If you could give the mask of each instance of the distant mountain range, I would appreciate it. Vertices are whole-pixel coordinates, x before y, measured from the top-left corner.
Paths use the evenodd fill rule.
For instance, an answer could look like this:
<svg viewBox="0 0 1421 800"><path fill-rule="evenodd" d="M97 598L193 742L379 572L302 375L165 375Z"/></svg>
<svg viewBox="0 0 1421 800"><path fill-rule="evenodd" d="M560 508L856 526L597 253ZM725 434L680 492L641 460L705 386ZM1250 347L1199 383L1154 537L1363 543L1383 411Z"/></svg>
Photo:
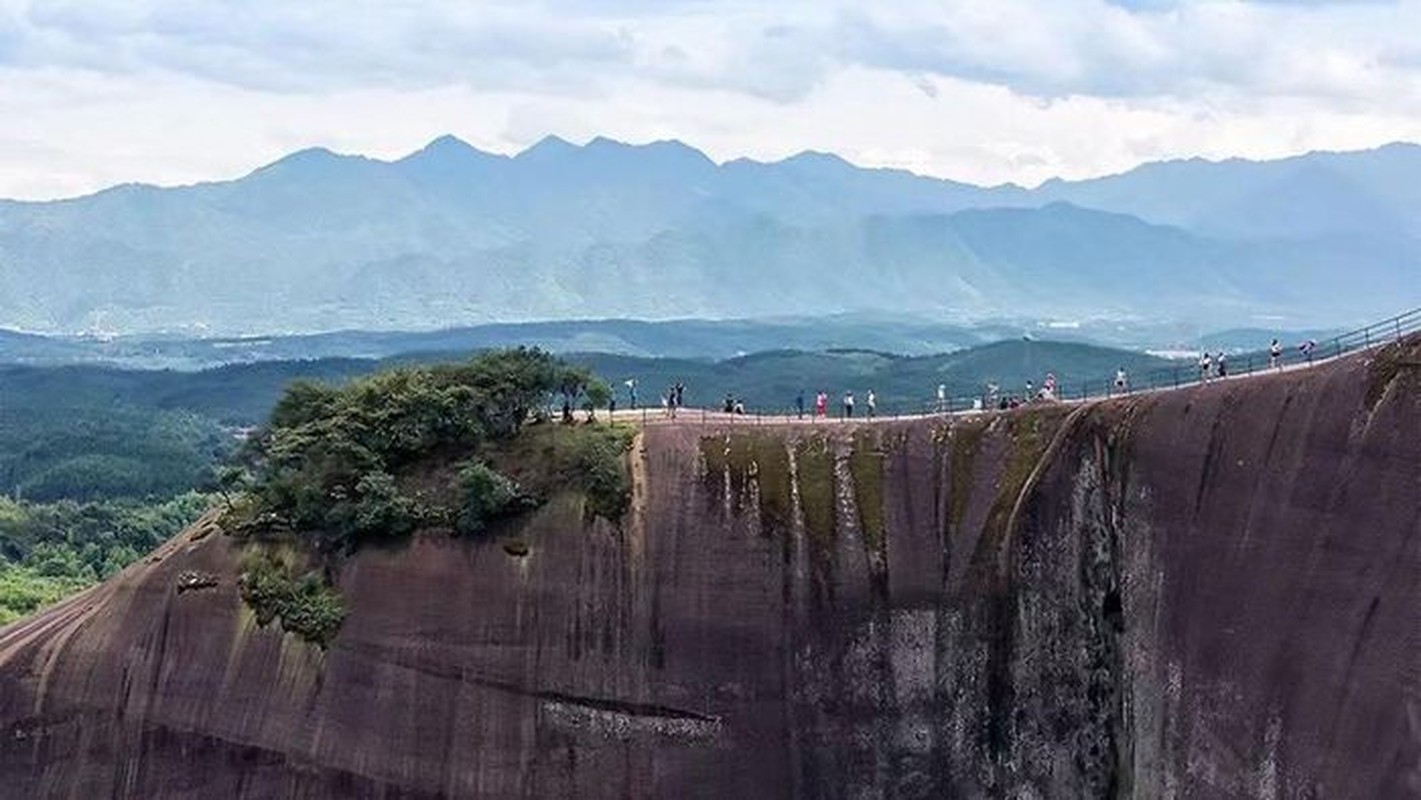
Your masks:
<svg viewBox="0 0 1421 800"><path fill-rule="evenodd" d="M960 324L988 318L1081 318L1186 319L1213 326L1253 324L1266 317L1294 326L1347 324L1421 303L1421 147L1399 144L1357 153L1319 153L1271 162L1193 160L1151 164L1118 176L1079 182L1051 181L1036 189L973 186L891 170L858 168L833 155L806 153L773 164L741 160L720 164L677 141L635 146L598 138L581 147L552 137L511 158L484 152L445 136L406 158L391 162L303 150L237 180L172 188L126 185L81 198L46 203L0 201L0 327L39 331L267 333L355 329L428 329L488 322L601 318L739 318L867 312L925 316Z"/></svg>

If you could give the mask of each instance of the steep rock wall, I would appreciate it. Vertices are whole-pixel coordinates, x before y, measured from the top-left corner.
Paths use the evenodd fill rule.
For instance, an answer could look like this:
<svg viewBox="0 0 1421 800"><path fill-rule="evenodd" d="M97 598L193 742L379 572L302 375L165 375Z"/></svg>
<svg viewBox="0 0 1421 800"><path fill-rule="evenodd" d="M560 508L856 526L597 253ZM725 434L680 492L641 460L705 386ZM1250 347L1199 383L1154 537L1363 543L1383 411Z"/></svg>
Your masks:
<svg viewBox="0 0 1421 800"><path fill-rule="evenodd" d="M234 587L240 546L205 521L108 583L0 632L0 770L8 797L276 797L1407 797L1421 794L1421 355L1413 345L1321 368L1171 393L977 418L848 426L648 427L633 454L634 507L622 526L584 523L578 498L564 495L520 526L529 554L428 534L403 547L359 553L337 575L351 614L328 652L256 625ZM217 586L181 591L183 573L217 575Z"/></svg>

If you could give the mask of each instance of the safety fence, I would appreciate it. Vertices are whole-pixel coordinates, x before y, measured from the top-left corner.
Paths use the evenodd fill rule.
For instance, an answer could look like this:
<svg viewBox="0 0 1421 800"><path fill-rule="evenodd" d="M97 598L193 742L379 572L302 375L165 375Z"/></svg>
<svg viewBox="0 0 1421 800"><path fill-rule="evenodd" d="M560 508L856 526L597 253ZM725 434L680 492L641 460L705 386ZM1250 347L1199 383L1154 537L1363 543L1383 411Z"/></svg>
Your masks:
<svg viewBox="0 0 1421 800"><path fill-rule="evenodd" d="M1181 361L1178 365L1127 375L1123 389L1117 386L1116 375L1059 384L1047 400L1059 402L1078 402L1146 392L1170 390L1221 380L1230 380L1263 372L1279 372L1304 368L1360 351L1402 340L1408 334L1421 332L1421 307L1321 341L1282 343L1281 352L1274 358L1270 345L1254 351L1228 354L1222 371L1216 357L1209 360L1207 371L1199 361ZM660 422L690 422L757 425L791 422L827 423L871 419L888 420L995 410L1016 400L1026 404L1043 400L1003 388L992 394L985 386L968 391L953 386L940 398L932 398L907 409L900 404L890 413L870 413L860 398L851 419L839 398L830 398L830 405L824 417L816 414L811 397L802 413L797 409L769 413L757 409L741 414L698 408L678 408L641 407L618 412L615 418L653 424Z"/></svg>

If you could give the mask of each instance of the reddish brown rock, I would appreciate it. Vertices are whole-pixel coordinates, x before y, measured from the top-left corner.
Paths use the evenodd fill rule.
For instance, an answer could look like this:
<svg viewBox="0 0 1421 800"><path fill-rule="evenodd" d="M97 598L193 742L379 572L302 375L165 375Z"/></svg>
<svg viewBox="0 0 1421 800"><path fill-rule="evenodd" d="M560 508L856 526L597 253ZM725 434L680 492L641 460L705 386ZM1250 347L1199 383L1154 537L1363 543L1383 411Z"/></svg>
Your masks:
<svg viewBox="0 0 1421 800"><path fill-rule="evenodd" d="M0 632L0 764L5 796L177 798L692 797L1407 797L1421 792L1421 356L1413 346L1315 369L1113 402L956 422L881 423L867 429L650 427L635 452L636 498L624 526L583 525L578 499L564 496L521 526L521 549L424 535L401 549L363 551L339 571L351 616L327 652L255 623L236 593L237 544L226 536L181 536L110 582Z"/></svg>

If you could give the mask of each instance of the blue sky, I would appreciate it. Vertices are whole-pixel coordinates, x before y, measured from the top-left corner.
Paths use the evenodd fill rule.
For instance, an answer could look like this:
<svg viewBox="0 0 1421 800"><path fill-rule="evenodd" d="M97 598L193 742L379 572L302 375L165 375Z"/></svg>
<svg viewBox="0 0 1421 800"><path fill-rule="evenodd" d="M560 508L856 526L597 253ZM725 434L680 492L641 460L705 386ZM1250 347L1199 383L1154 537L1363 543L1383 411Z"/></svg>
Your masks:
<svg viewBox="0 0 1421 800"><path fill-rule="evenodd" d="M77 194L122 181L173 183L232 177L299 147L318 144L379 157L397 157L446 132L490 150L512 153L550 133L579 142L599 134L634 142L677 137L721 160L742 156L773 160L806 149L835 151L854 161L985 183L1097 175L1171 157L1272 157L1314 149L1350 149L1421 137L1421 0L1326 2L1294 0L901 0L878 4L832 0L572 0L457 2L84 0L0 0L0 197L46 198Z"/></svg>

